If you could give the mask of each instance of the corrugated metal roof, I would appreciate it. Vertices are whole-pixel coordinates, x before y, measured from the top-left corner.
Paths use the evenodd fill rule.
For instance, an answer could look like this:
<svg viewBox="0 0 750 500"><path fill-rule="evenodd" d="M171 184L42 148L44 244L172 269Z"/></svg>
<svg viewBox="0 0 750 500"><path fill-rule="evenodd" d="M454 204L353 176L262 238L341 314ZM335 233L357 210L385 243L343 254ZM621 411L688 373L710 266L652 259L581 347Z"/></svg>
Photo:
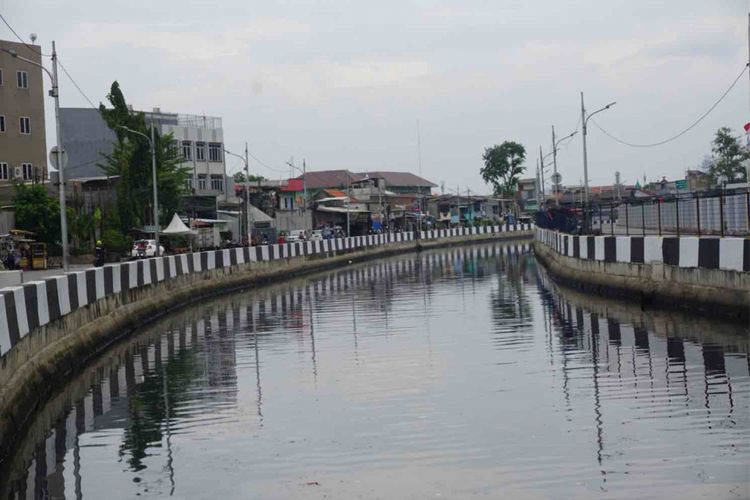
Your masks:
<svg viewBox="0 0 750 500"><path fill-rule="evenodd" d="M409 172L381 171L373 171L358 173L354 173L348 170L327 170L323 171L308 171L305 175L308 189L341 188L346 186L352 183L361 181L367 178L381 178L385 180L387 186L402 187L436 187L437 185L427 180ZM296 180L301 181L303 177L299 176L289 181ZM303 190L301 185L296 190Z"/></svg>
<svg viewBox="0 0 750 500"><path fill-rule="evenodd" d="M328 170L324 171L309 171L304 175L308 189L318 189L338 187L343 187L359 180L359 176L347 170ZM294 178L301 181L303 177Z"/></svg>
<svg viewBox="0 0 750 500"><path fill-rule="evenodd" d="M409 172L385 171L370 171L361 173L360 181L361 180L366 177L371 178L381 178L385 180L386 186L407 187L411 186L430 187L437 187L437 185L427 180Z"/></svg>

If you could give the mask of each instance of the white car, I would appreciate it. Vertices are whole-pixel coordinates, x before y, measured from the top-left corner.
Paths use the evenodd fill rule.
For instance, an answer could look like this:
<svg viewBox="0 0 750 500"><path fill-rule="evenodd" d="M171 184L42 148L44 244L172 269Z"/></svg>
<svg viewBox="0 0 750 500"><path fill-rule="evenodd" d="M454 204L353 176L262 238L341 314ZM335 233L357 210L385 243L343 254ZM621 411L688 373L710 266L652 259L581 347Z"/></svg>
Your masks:
<svg viewBox="0 0 750 500"><path fill-rule="evenodd" d="M136 258L141 258L154 257L156 252L156 241L152 239L143 239L141 240L136 240L133 245L131 252L131 257ZM164 255L164 247L160 245L160 250L159 255Z"/></svg>
<svg viewBox="0 0 750 500"><path fill-rule="evenodd" d="M324 239L323 236L323 231L321 230L314 230L311 235L310 237L310 241L321 241Z"/></svg>
<svg viewBox="0 0 750 500"><path fill-rule="evenodd" d="M286 242L291 243L305 241L305 230L290 230L286 235Z"/></svg>

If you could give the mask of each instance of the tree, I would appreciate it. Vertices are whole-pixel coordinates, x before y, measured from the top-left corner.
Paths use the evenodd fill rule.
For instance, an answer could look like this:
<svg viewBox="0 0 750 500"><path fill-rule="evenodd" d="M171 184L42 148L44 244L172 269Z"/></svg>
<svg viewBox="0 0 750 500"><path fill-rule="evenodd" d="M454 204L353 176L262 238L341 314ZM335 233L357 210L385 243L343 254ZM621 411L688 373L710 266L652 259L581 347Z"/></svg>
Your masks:
<svg viewBox="0 0 750 500"><path fill-rule="evenodd" d="M500 145L496 145L485 149L483 156L484 166L480 171L484 181L492 186L495 196L509 195L515 191L519 177L525 169L522 165L525 160L525 149L523 145L512 141L505 141Z"/></svg>
<svg viewBox="0 0 750 500"><path fill-rule="evenodd" d="M27 185L20 183L16 183L14 197L16 228L30 231L36 234L36 239L47 244L49 250L57 250L61 243L60 216L59 205L57 201L48 195L44 186L39 184Z"/></svg>
<svg viewBox="0 0 750 500"><path fill-rule="evenodd" d="M709 167L709 172L714 182L717 182L720 176L726 177L727 182L741 182L746 180L746 172L743 162L749 159L750 155L747 150L742 145L739 138L732 135L731 129L727 127L722 127L716 131L716 135L712 143L713 160Z"/></svg>
<svg viewBox="0 0 750 500"><path fill-rule="evenodd" d="M146 126L145 115L141 112L133 112L129 109L119 85L116 80L112 85L107 99L113 108L107 108L102 104L99 109L101 116L116 135L117 139L112 153L105 156L105 162L99 165L109 176L119 176L117 187L117 218L109 223L109 227L117 227L124 233L153 221L152 157L150 142L145 137L126 131L121 127L126 127L150 137L150 129ZM161 224L168 220L178 208L181 196L187 191L186 182L189 168L180 166L181 159L171 134L163 136L156 131L155 138L157 173L157 181Z"/></svg>
<svg viewBox="0 0 750 500"><path fill-rule="evenodd" d="M246 182L246 177L244 172L236 172L233 176L235 183L242 183ZM258 175L252 175L252 173L249 177L249 181L252 182L264 181L266 178L262 176Z"/></svg>

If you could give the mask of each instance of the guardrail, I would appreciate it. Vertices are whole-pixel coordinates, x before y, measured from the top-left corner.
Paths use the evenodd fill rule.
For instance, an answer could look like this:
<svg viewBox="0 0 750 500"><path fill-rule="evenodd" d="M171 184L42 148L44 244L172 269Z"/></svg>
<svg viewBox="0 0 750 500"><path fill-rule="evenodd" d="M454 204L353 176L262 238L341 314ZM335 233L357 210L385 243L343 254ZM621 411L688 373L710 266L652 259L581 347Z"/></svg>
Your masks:
<svg viewBox="0 0 750 500"><path fill-rule="evenodd" d="M750 239L730 237L664 236L580 236L562 233L548 229L536 228L535 239L561 255L578 259L608 262L643 263L658 263L689 268L719 269L733 271L750 272Z"/></svg>
<svg viewBox="0 0 750 500"><path fill-rule="evenodd" d="M223 249L160 257L114 264L61 275L0 289L0 359L25 337L36 329L55 321L81 308L94 305L99 301L113 295L148 286L189 274L217 269L310 256L348 252L373 247L415 241L416 233L404 232L349 237L336 239ZM510 225L423 231L417 234L424 240L461 236L504 233L518 231L529 231L534 227L529 224Z"/></svg>

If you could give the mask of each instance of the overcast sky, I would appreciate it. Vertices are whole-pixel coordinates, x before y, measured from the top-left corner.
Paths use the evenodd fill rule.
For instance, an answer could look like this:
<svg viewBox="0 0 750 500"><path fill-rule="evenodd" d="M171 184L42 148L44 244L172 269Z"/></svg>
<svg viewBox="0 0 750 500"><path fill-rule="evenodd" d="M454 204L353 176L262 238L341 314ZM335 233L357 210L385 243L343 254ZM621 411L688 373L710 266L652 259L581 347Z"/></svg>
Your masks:
<svg viewBox="0 0 750 500"><path fill-rule="evenodd" d="M508 139L526 146L528 175L532 177L539 148L551 151L551 124L561 136L575 130L580 116L580 92L584 90L587 108L592 111L613 100L618 104L596 118L610 132L630 142L655 142L681 131L709 108L737 77L748 58L748 1L742 0L473 1L380 0L376 2L319 0L273 2L172 0L115 2L98 0L2 0L0 11L23 37L35 31L45 52L56 39L61 61L95 104L103 100L113 79L119 81L128 101L137 108L222 116L227 149L241 151L246 140L253 156L279 170L292 155L299 165L304 156L309 169L408 170L418 173L417 120L421 129L422 176L447 187L489 192L479 176L484 148ZM750 119L748 73L706 120L683 137L659 148L637 149L616 144L589 123L589 176L592 184L611 184L618 169L628 184L640 179L679 178L703 160L717 127L730 126L738 134ZM564 184L577 184L583 175L581 133L557 157ZM88 104L65 77L61 75L61 106L79 108ZM268 177L288 176L288 172L271 171L251 159L251 170ZM52 101L47 102L47 143L54 144ZM0 39L14 39L10 31L0 24ZM227 159L230 171L240 169L239 160Z"/></svg>

